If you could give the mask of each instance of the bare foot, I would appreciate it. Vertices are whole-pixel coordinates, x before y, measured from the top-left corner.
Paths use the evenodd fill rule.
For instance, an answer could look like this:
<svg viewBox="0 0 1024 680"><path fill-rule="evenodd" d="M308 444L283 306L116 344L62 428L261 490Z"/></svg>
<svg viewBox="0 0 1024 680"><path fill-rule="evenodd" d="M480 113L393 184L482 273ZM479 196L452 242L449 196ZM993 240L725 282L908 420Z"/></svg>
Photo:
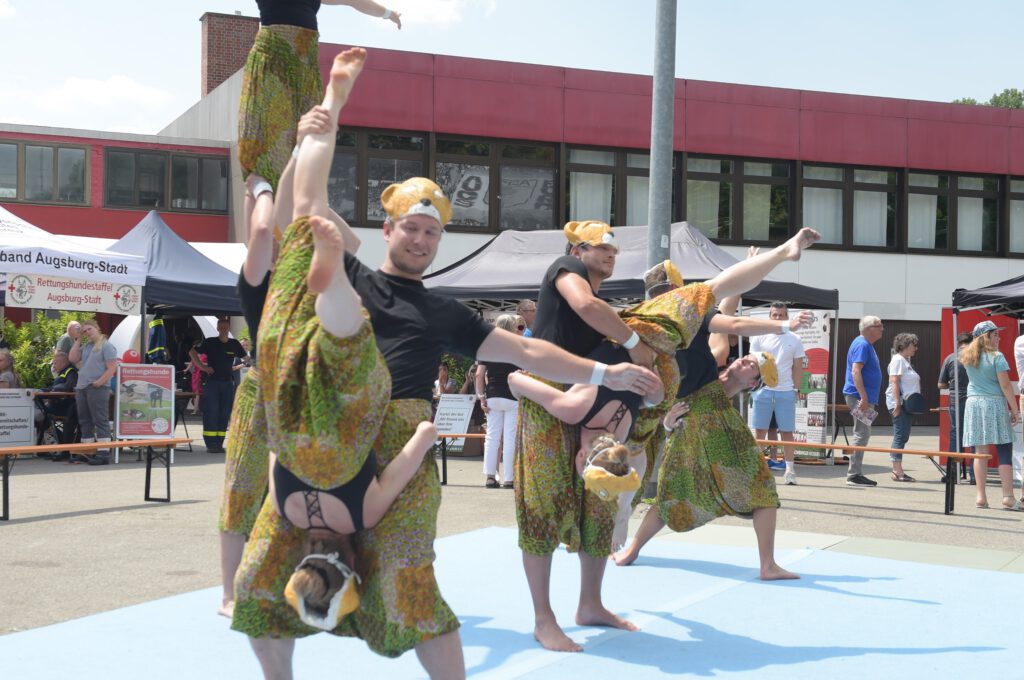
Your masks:
<svg viewBox="0 0 1024 680"><path fill-rule="evenodd" d="M553 651L564 652L582 652L582 647L576 643L566 635L554 620L544 622L539 622L535 625L534 636L537 641L546 649Z"/></svg>
<svg viewBox="0 0 1024 680"><path fill-rule="evenodd" d="M623 549L612 554L611 558L617 566L629 566L637 559L639 555L638 551L633 551L631 547L627 549Z"/></svg>
<svg viewBox="0 0 1024 680"><path fill-rule="evenodd" d="M613 613L602 606L594 608L581 606L578 610L576 616L576 621L577 625L588 626L602 626L609 627L631 631L637 631L641 629L635 624Z"/></svg>
<svg viewBox="0 0 1024 680"><path fill-rule="evenodd" d="M218 614L227 618L231 619L233 618L234 600L222 600L222 604L217 611Z"/></svg>
<svg viewBox="0 0 1024 680"><path fill-rule="evenodd" d="M801 579L799 575L788 571L784 569L777 564L773 562L771 564L761 568L760 573L760 579L764 581L780 580Z"/></svg>
<svg viewBox="0 0 1024 680"><path fill-rule="evenodd" d="M341 264L345 247L343 238L337 227L331 220L314 215L309 218L313 238L314 252L307 277L307 284L311 292L322 293L328 288L335 273Z"/></svg>
<svg viewBox="0 0 1024 680"><path fill-rule="evenodd" d="M344 106L355 83L364 66L367 55L366 49L355 47L347 50L336 55L330 72L325 103L332 110Z"/></svg>
<svg viewBox="0 0 1024 680"><path fill-rule="evenodd" d="M800 259L803 250L809 247L821 239L820 233L810 228L804 227L797 234L781 246L785 249L786 259L796 261Z"/></svg>

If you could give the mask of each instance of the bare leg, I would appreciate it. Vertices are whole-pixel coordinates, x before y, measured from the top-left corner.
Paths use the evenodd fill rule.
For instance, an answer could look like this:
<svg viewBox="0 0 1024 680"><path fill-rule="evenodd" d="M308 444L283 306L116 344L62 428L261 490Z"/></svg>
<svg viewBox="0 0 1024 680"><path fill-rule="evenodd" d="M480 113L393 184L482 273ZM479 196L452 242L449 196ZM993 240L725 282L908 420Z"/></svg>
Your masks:
<svg viewBox="0 0 1024 680"><path fill-rule="evenodd" d="M744 293L758 284L780 263L791 260L799 260L803 250L822 238L819 233L809 228L803 228L793 237L781 245L769 251L738 262L717 275L707 282L718 299Z"/></svg>
<svg viewBox="0 0 1024 680"><path fill-rule="evenodd" d="M568 424L578 424L593 404L597 394L597 385L576 385L564 392L522 373L511 373L508 379L508 384L517 399L523 396L540 405L554 417Z"/></svg>
<svg viewBox="0 0 1024 680"><path fill-rule="evenodd" d="M417 657L431 679L436 680L461 680L466 677L462 646L458 631L453 631L426 641L415 647Z"/></svg>
<svg viewBox="0 0 1024 680"><path fill-rule="evenodd" d="M784 569L777 564L774 559L774 543L777 515L777 508L758 508L753 511L753 522L755 534L757 539L760 562L760 580L769 580L798 579L800 576Z"/></svg>
<svg viewBox="0 0 1024 680"><path fill-rule="evenodd" d="M976 504L980 506L984 506L988 505L986 487L988 459L974 459L974 469L976 481ZM994 447L991 445L977 445L975 448L976 453L982 454L995 455Z"/></svg>
<svg viewBox="0 0 1024 680"><path fill-rule="evenodd" d="M294 639L250 638L250 643L261 665L265 680L292 680L292 660L295 643Z"/></svg>
<svg viewBox="0 0 1024 680"><path fill-rule="evenodd" d="M437 429L432 423L424 421L419 424L413 435L397 456L391 461L381 474L379 479L372 482L363 502L365 528L371 528L377 524L411 480L421 465L426 454L433 446L437 439Z"/></svg>
<svg viewBox="0 0 1024 680"><path fill-rule="evenodd" d="M535 622L534 637L545 648L553 651L572 652L580 652L583 648L567 636L558 624L550 604L550 587L551 555L541 556L528 553L523 551L523 563L535 613Z"/></svg>
<svg viewBox="0 0 1024 680"><path fill-rule="evenodd" d="M795 447L791 445L787 445L783 444L783 456L785 461L789 462L793 462L795 458ZM779 439L784 442L794 442L794 436L792 432L778 432Z"/></svg>
<svg viewBox="0 0 1024 680"><path fill-rule="evenodd" d="M353 336L364 323L360 298L343 272L339 272L343 265L344 242L338 228L330 219L312 215L309 219L313 237L314 252L307 278L310 291L321 293L317 297L315 308L323 329L336 337L343 338ZM300 166L303 159L300 153Z"/></svg>
<svg viewBox="0 0 1024 680"><path fill-rule="evenodd" d="M234 577L242 558L246 539L242 534L221 531L220 536L220 548L223 591L221 604L217 613L230 619L233 615L234 597Z"/></svg>
<svg viewBox="0 0 1024 680"><path fill-rule="evenodd" d="M249 228L246 259L243 264L243 273L248 284L252 286L259 285L269 270L273 261L274 241L273 235L275 219L274 193L264 190L253 202L254 206L249 218ZM257 175L251 174L246 183L246 203L251 200L251 192L255 183L263 180Z"/></svg>
<svg viewBox="0 0 1024 680"><path fill-rule="evenodd" d="M579 556L581 568L581 587L579 604L576 616L576 624L581 625L591 625L604 626L633 631L640 630L637 625L617 615L604 607L601 597L601 588L607 561L605 557L593 557L580 550Z"/></svg>
<svg viewBox="0 0 1024 680"><path fill-rule="evenodd" d="M633 563L639 556L641 550L665 525L660 517L656 506L651 506L645 515L638 530L628 548L614 554L612 558L618 566L627 566Z"/></svg>
<svg viewBox="0 0 1024 680"><path fill-rule="evenodd" d="M330 79L322 106L327 109L331 123L330 129L323 132L311 132L304 138L300 147L299 162L295 170L293 219L309 215L328 216L327 180L333 159L338 117L365 63L366 51L361 48L353 48L336 55L330 73Z"/></svg>

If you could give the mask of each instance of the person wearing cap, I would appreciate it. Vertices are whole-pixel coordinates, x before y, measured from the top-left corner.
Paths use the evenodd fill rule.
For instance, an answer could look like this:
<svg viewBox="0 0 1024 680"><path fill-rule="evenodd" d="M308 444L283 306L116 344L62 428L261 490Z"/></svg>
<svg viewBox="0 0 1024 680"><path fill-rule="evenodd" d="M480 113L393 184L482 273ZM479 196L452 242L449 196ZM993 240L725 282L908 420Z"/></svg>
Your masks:
<svg viewBox="0 0 1024 680"><path fill-rule="evenodd" d="M570 382L598 381L612 388L645 391L656 378L649 370L629 364L602 366L535 339L526 339L492 327L454 299L427 291L421 277L433 261L453 208L437 184L426 178L413 178L387 188L380 197L387 216L383 229L387 255L379 271L370 270L349 253L340 254L344 236L326 219L326 183L333 151L335 124L328 133L311 135L303 144L301 155L311 143L319 162L310 164L309 175L296 169L294 215L309 215L315 248L305 279L311 292L324 292L315 299L315 311L322 327L341 336L370 328L392 382L379 426L358 429L360 443L368 441L379 470L386 471L423 421L429 420L431 387L443 351L485 360L513 363L555 380ZM465 672L457 619L440 594L433 571L434 541L441 491L434 464L419 465L413 477L377 525L356 535L353 541L354 570L361 580L358 609L343 618L331 633L361 637L374 652L394 658L414 647L427 673L434 678L461 678ZM248 634L266 676L290 678L294 639L320 631L304 623L285 598L285 588L303 559L303 532L279 516L272 498L267 500L253 529L236 580L236 600L232 628ZM324 104L335 121L365 60L365 51L355 47L336 57ZM307 380L345 367L329 360L307 361ZM270 300L259 333L286 341L278 318L268 327ZM302 273L293 267L289 272L274 271L302 286ZM333 294L348 296L347 304L332 306L323 301ZM370 320L350 313L361 304ZM267 392L276 388L260 385L268 409ZM349 460L344 464L353 470L359 461ZM260 361L267 346L261 338Z"/></svg>
<svg viewBox="0 0 1024 680"><path fill-rule="evenodd" d="M1020 422L1020 411L1008 377L1009 366L999 347L1003 327L997 327L990 319L979 323L974 327L972 343L961 352L961 361L968 374L969 382L965 407L963 446L975 446L975 452L997 457L1002 497L1001 507L1005 510L1023 511L1022 500L1015 499L1012 475L1013 426ZM975 459L974 468L976 483L976 507L989 508L986 490L988 459Z"/></svg>
<svg viewBox="0 0 1024 680"><path fill-rule="evenodd" d="M821 238L813 229L805 229L777 249L739 263L705 283L694 284L648 301L619 315L596 297L601 282L611 276L614 265L614 234L608 224L593 222L570 222L564 229L569 242L569 256L557 259L548 270L539 291L535 335L570 345L575 352L593 351L606 336L625 349L643 346L645 352L655 350L655 365L667 393L671 394L680 380L674 354L678 346L687 346L718 297L728 297L749 290L780 262L799 258L802 250ZM562 631L551 608L548 588L552 553L560 543L579 553L581 565L581 598L575 621L581 625L602 625L634 630L636 626L604 608L600 595L605 565L612 548L617 505L583 492L583 485L571 462L581 449L580 427L566 424L526 397L520 400L520 436L517 441L516 502L519 543L535 612L535 636L545 648L561 651L580 651L580 647ZM638 442L650 434L649 418L638 417L631 438ZM598 422L607 421L618 407L611 399L592 419ZM677 272L673 273L674 288L683 283ZM675 267L665 268L669 276ZM602 247L603 253L591 252Z"/></svg>
<svg viewBox="0 0 1024 680"><path fill-rule="evenodd" d="M859 326L860 335L852 342L848 351L846 366L846 375L843 391L844 398L851 411L873 409L877 402L882 380L882 374L878 357L873 345L883 336L884 327L879 317L868 315L860 319ZM854 451L849 453L849 460L846 483L850 487L872 488L878 483L863 475L863 451ZM867 446L871 435L871 424L855 417L853 445L858 446Z"/></svg>

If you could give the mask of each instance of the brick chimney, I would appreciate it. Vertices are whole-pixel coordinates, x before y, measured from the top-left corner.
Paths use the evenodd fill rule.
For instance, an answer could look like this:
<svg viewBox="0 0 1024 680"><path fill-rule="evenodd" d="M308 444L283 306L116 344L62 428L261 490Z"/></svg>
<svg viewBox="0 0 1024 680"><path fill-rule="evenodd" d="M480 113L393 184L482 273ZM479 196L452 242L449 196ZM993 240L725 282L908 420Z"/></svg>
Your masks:
<svg viewBox="0 0 1024 680"><path fill-rule="evenodd" d="M243 16L239 13L232 15L208 12L201 17L202 29L202 76L201 95L205 96L232 75L243 67L248 53L253 44L259 25L259 18Z"/></svg>

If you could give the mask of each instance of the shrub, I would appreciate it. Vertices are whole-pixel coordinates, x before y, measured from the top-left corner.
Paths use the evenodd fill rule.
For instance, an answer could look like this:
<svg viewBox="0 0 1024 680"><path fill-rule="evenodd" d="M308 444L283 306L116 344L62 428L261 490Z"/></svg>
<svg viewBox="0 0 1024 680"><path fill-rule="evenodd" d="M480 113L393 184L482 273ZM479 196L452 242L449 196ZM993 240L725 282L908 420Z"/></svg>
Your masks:
<svg viewBox="0 0 1024 680"><path fill-rule="evenodd" d="M30 388L41 388L50 386L53 380L50 365L56 343L65 332L69 321L90 318L94 314L79 312L61 312L59 319L50 319L42 312L38 312L31 321L17 326L9 319L3 319L3 338L10 345L15 364L15 370L19 373L23 386Z"/></svg>

